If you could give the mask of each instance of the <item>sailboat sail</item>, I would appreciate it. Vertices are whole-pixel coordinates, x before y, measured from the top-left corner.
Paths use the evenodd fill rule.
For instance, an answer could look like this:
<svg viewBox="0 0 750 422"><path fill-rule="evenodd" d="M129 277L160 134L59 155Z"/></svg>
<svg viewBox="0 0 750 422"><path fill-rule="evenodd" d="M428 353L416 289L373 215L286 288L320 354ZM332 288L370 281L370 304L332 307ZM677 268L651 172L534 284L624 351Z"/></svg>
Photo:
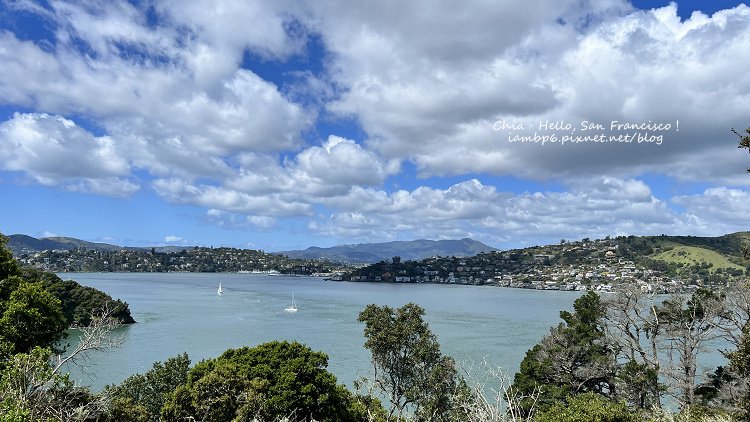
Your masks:
<svg viewBox="0 0 750 422"><path fill-rule="evenodd" d="M217 291L217 295L222 295L223 293L223 291L221 283L220 283Z"/></svg>
<svg viewBox="0 0 750 422"><path fill-rule="evenodd" d="M292 294L292 303L290 307L285 308L285 311L288 312L297 312L298 308L296 306L296 302L294 296L294 294Z"/></svg>

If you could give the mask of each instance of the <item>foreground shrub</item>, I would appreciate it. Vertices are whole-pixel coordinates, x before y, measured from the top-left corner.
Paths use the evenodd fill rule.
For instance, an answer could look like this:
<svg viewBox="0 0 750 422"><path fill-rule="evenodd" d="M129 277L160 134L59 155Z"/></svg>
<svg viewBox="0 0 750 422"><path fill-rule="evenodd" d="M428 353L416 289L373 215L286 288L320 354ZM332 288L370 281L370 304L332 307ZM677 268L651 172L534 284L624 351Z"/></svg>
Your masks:
<svg viewBox="0 0 750 422"><path fill-rule="evenodd" d="M111 406L111 420L144 420L159 421L161 410L167 398L177 387L186 383L190 362L188 355L184 353L167 360L163 363L159 362L154 363L151 370L143 374L135 374L124 380L120 385L107 387L104 393L112 397Z"/></svg>
<svg viewBox="0 0 750 422"><path fill-rule="evenodd" d="M614 402L595 393L586 393L571 397L567 403L559 402L553 405L548 409L534 418L534 422L637 422L643 420L636 415L630 412L624 403Z"/></svg>
<svg viewBox="0 0 750 422"><path fill-rule="evenodd" d="M270 421L286 417L292 420L343 421L367 420L368 408L374 414L383 413L380 404L372 398L367 403L357 398L342 385L337 385L335 376L327 371L327 355L297 343L275 341L252 348L230 349L217 358L200 362L189 372L187 382L176 389L170 396L162 411L162 418L167 421L199 420L204 421L241 421L257 419Z"/></svg>

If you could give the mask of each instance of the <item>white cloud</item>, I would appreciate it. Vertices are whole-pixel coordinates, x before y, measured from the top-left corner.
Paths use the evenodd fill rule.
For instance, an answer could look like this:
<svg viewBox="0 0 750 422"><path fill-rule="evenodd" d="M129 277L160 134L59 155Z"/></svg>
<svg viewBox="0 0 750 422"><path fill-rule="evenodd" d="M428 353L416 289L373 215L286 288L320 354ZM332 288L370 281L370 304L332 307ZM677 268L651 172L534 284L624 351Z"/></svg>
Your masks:
<svg viewBox="0 0 750 422"><path fill-rule="evenodd" d="M214 45L235 49L241 52L245 49L250 49L256 54L269 58L283 58L298 51L302 46L302 35L287 32L285 26L291 23L291 16L286 10L291 3L285 1L271 2L256 0L239 2L228 0L219 0L208 4L195 0L184 1L166 0L155 6L173 21L189 28L196 37Z"/></svg>
<svg viewBox="0 0 750 422"><path fill-rule="evenodd" d="M364 149L354 141L331 135L321 147L311 147L301 152L296 158L295 170L299 173L303 173L305 177L313 178L325 183L339 183L349 185L371 186L381 184L389 170L379 157L372 152Z"/></svg>
<svg viewBox="0 0 750 422"><path fill-rule="evenodd" d="M184 238L178 236L172 235L167 235L166 237L165 235L164 241L168 243L176 243L183 242L184 240Z"/></svg>
<svg viewBox="0 0 750 422"><path fill-rule="evenodd" d="M311 215L314 205L335 200L362 186L378 186L382 184L386 176L398 171L398 162L385 162L375 154L363 148L352 140L332 136L320 146L309 147L283 163L278 163L272 156L257 154L244 154L239 157L239 168L233 176L227 177L226 185L220 186L191 184L179 178L159 179L152 184L157 193L170 202L211 207L208 216L215 224L223 226L235 226L246 223L261 228L271 228L277 223L270 217ZM231 214L224 215L223 211L249 214L247 221L240 221Z"/></svg>
<svg viewBox="0 0 750 422"><path fill-rule="evenodd" d="M140 190L140 184L132 182L129 180L121 178L113 178L90 179L78 179L67 182L63 185L66 190L77 192L126 197L131 195Z"/></svg>
<svg viewBox="0 0 750 422"><path fill-rule="evenodd" d="M279 195L256 196L221 187L198 184L190 184L180 179L157 179L151 184L155 191L166 200L178 204L188 204L234 212L253 215L280 216L310 215L312 208L309 204L297 201L287 201Z"/></svg>
<svg viewBox="0 0 750 422"><path fill-rule="evenodd" d="M398 172L398 163L394 161L386 162L377 155L351 140L331 135L321 146L313 146L308 148L281 164L268 155L245 154L240 157L240 167L237 175L228 179L226 187L250 194L279 194L316 203L325 198L347 194L353 186L380 186L387 176Z"/></svg>
<svg viewBox="0 0 750 422"><path fill-rule="evenodd" d="M410 191L399 191L389 195L382 191L358 189L335 204L338 211L325 218L310 222L309 228L317 233L340 238L377 239L410 238L416 237L439 238L475 237L495 244L518 245L518 238L538 243L555 242L561 238L576 239L587 237L598 238L610 235L684 233L694 229L693 225L702 220L691 214L680 214L669 208L668 204L655 198L647 185L639 180L606 177L572 184L567 192L541 192L518 194L497 191L495 187L484 185L477 180L464 181L443 190L423 187Z"/></svg>
<svg viewBox="0 0 750 422"><path fill-rule="evenodd" d="M747 221L750 214L750 195L749 191L722 187L706 189L702 194L688 195L681 195L672 199L673 202L685 208L685 212L699 216L703 222L700 228L704 234L714 235L748 230Z"/></svg>
<svg viewBox="0 0 750 422"><path fill-rule="evenodd" d="M276 219L271 217L265 216L247 216L247 220L251 225L256 227L262 229L268 230L274 228L276 225Z"/></svg>
<svg viewBox="0 0 750 422"><path fill-rule="evenodd" d="M333 52L334 80L346 88L340 98L329 105L330 111L357 116L370 137L368 145L385 156L414 161L422 175L456 175L481 172L544 179L588 174L633 177L650 170L696 181L703 177L723 183L734 174L726 159L737 165L738 159L732 156L730 127L744 127L750 108L746 93L750 92L750 77L736 52L750 49L750 8L741 6L707 17L699 13L681 23L674 5L651 11L632 12L626 3L544 2L516 10L513 1L464 7L461 14L438 7L421 9L424 21L393 18L361 6L336 12L336 7L327 8L319 26ZM510 144L504 133L492 132L492 123L499 119L524 121L527 128L537 126L540 119L579 121L583 120L680 121L680 131L669 131L663 145L569 145L565 147ZM458 32L456 44L445 42L440 49L430 47L448 35ZM673 164L683 162L694 164L689 172ZM445 29L464 24L461 32ZM708 154L721 160L700 160Z"/></svg>
<svg viewBox="0 0 750 422"><path fill-rule="evenodd" d="M239 66L244 49L266 43L266 39L244 39L230 46L219 38L208 40L211 36L205 26L172 19L189 18L181 14L176 17L165 11L161 27L149 27L144 13L127 4L89 7L62 2L53 2L52 24L57 25L55 47L43 46L17 39L13 33L0 33L0 62L4 63L0 77L0 97L6 102L64 116L73 114L86 116L98 124L128 152L134 165L158 175L186 177L222 177L227 175L227 161L240 152L279 152L299 148L301 144L300 133L312 125L314 113L286 99L274 84ZM206 65L211 69L218 64L204 54L214 54L215 50L203 40L231 50L232 59L226 70L208 76L193 62L209 60ZM258 30L275 25L283 36L283 16L266 22L260 14L255 20L265 22ZM297 41L291 40L272 48L279 54L291 54ZM96 53L89 55L76 49L81 41ZM185 25L197 32L186 36ZM221 22L213 22L213 28L221 27ZM239 23L244 15L237 15Z"/></svg>
<svg viewBox="0 0 750 422"><path fill-rule="evenodd" d="M97 137L76 125L73 121L57 116L35 113L15 113L11 119L0 124L0 167L4 170L22 172L40 184L52 186L62 186L70 190L118 196L128 195L138 190L140 185L128 179L130 172L129 163L123 158L115 140L108 136Z"/></svg>

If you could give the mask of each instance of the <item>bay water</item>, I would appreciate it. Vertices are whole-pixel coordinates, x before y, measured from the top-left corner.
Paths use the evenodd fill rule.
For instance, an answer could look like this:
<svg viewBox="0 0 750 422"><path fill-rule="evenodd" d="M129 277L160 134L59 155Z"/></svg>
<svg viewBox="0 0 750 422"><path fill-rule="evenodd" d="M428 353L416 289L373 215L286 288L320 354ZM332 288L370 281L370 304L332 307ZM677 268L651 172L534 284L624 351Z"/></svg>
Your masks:
<svg viewBox="0 0 750 422"><path fill-rule="evenodd" d="M125 338L122 346L103 353L93 352L78 362L84 366L71 365L67 368L78 383L99 390L108 384L119 383L130 375L147 371L154 364L186 351L194 364L203 359L217 357L227 349L255 345L274 340L295 340L329 355L329 370L349 388L357 377L370 374L370 352L364 348L363 324L357 321L358 314L369 303L397 307L413 301L423 307L431 330L437 335L443 353L468 366L486 362L500 366L512 376L517 370L526 351L540 340L559 319L559 310L569 310L580 292L542 291L479 286L335 282L311 277L290 277L253 274L204 273L66 273L59 275L101 290L128 303L137 323L116 329ZM293 294L299 311L291 314L284 311L291 303ZM216 294L220 282L224 291L221 296ZM75 342L75 331L67 341Z"/></svg>

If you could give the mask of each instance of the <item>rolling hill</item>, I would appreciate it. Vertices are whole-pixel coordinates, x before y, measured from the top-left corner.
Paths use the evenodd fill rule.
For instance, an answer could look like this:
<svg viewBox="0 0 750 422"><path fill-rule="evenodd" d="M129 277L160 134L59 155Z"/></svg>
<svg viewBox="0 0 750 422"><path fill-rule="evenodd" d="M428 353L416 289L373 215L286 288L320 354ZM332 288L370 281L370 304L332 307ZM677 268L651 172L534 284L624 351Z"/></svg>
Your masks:
<svg viewBox="0 0 750 422"><path fill-rule="evenodd" d="M740 270L744 269L743 267L730 261L726 256L712 250L700 247L690 246L684 246L680 245L666 251L653 255L652 259L668 262L680 263L689 266L704 263L710 265L712 271L721 268L732 268Z"/></svg>
<svg viewBox="0 0 750 422"><path fill-rule="evenodd" d="M104 243L95 243L67 237L58 237L36 238L21 234L8 235L9 241L7 246L15 253L24 252L36 252L55 249L64 250L73 250L81 248L94 250L109 251L124 249L118 246Z"/></svg>
<svg viewBox="0 0 750 422"><path fill-rule="evenodd" d="M623 244L640 256L667 263L685 266L696 266L706 265L710 266L709 271L713 272L718 269L744 270L749 262L744 255L744 251L750 248L750 232L739 232L715 237L681 236L654 236L628 237Z"/></svg>
<svg viewBox="0 0 750 422"><path fill-rule="evenodd" d="M134 247L120 246L111 244L91 242L69 237L55 237L35 238L27 235L19 234L14 234L9 236L8 248L15 254L40 252L46 250L73 250L80 249L104 251L137 250L150 250L152 247ZM158 246L154 248L157 252L177 252L190 247L162 246Z"/></svg>

